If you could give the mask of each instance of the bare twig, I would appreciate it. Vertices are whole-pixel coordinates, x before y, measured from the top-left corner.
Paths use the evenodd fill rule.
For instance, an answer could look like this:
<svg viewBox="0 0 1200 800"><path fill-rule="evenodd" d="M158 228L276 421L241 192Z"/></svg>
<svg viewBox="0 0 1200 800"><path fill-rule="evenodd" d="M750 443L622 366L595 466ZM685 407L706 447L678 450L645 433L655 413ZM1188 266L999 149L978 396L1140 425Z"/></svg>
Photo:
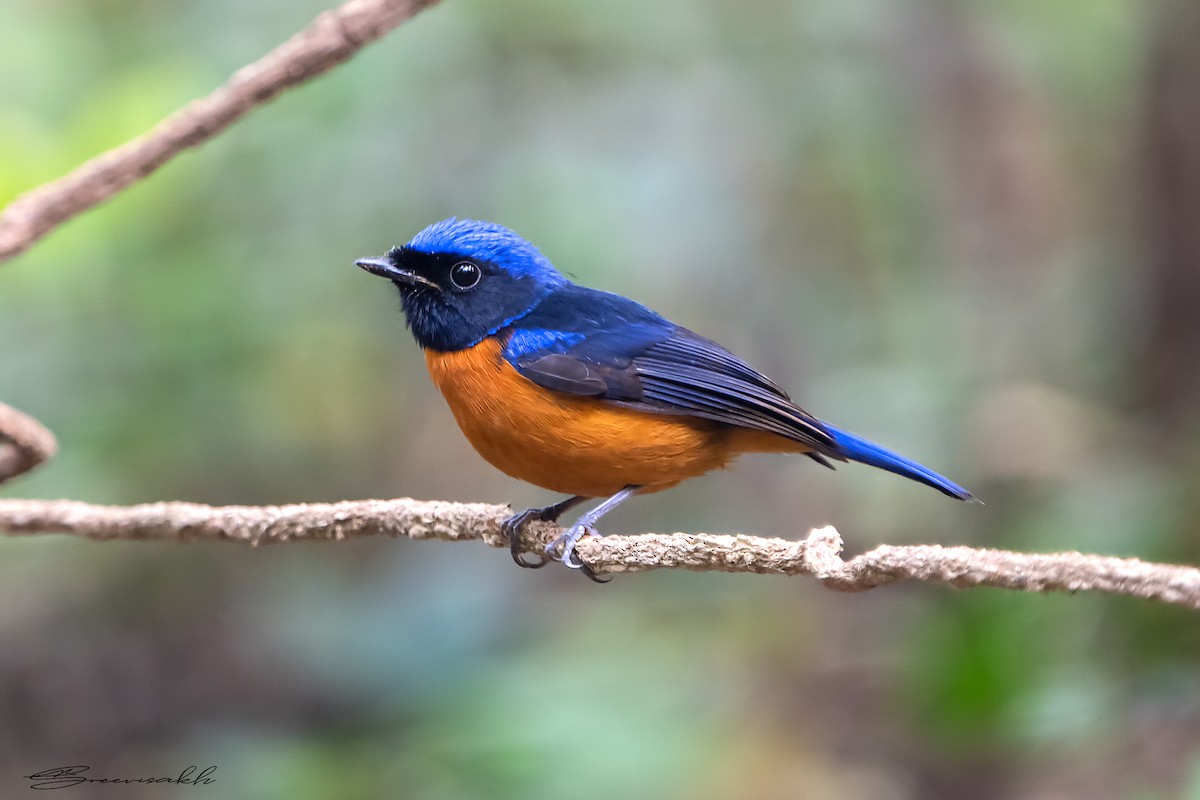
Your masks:
<svg viewBox="0 0 1200 800"><path fill-rule="evenodd" d="M32 469L53 456L57 451L57 444L54 435L36 420L0 402L0 484Z"/></svg>
<svg viewBox="0 0 1200 800"><path fill-rule="evenodd" d="M256 62L236 71L226 83L204 98L194 101L171 115L147 133L86 162L66 176L25 193L0 213L0 262L19 253L66 220L102 202L157 169L182 150L197 145L218 134L253 108L349 59L365 45L377 39L437 0L348 0L339 7L320 14L306 28Z"/></svg>
<svg viewBox="0 0 1200 800"><path fill-rule="evenodd" d="M787 575L811 574L830 588L853 593L907 578L959 587L986 586L1028 591L1094 591L1145 598L1200 609L1200 569L1077 553L1029 554L964 547L916 546L882 546L843 562L841 537L833 527L823 527L798 542L752 536L674 533L586 538L579 543L578 554L598 573L637 572L668 568ZM417 539L481 540L494 547L508 547L498 523L512 511L505 506L400 500L266 507L214 507L176 502L127 507L105 507L69 501L0 500L0 533L23 535L62 532L96 540L235 541L258 544L303 540L334 540L373 535L404 536ZM542 547L561 531L555 524L536 523L527 530L523 544L530 550Z"/></svg>

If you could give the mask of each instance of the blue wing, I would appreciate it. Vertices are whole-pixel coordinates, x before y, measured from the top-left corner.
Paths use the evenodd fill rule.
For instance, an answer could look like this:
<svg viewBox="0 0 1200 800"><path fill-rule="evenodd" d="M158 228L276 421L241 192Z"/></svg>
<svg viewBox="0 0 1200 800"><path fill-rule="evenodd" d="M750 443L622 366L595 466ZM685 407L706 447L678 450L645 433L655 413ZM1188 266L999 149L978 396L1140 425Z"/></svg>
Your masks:
<svg viewBox="0 0 1200 800"><path fill-rule="evenodd" d="M879 445L818 420L792 402L784 390L723 347L680 326L627 298L570 284L554 292L526 316L508 328L504 356L525 378L555 391L599 399L650 412L696 416L721 423L773 433L810 446L809 457L829 467L827 458L857 461L902 475L962 500L974 499L968 491L938 474Z"/></svg>
<svg viewBox="0 0 1200 800"><path fill-rule="evenodd" d="M820 422L791 401L780 387L721 346L682 327L627 298L571 284L551 294L531 312L511 326L504 353L508 361L525 377L551 390L602 399L649 412L695 416L730 425L766 431L803 443L818 453L845 460L836 442Z"/></svg>

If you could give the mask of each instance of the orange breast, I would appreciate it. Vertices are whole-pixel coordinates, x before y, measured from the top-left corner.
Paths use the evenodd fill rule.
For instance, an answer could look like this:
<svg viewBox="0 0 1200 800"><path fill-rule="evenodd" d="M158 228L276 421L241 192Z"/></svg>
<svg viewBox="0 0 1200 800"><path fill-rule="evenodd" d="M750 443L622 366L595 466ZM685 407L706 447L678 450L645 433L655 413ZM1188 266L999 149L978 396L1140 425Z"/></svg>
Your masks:
<svg viewBox="0 0 1200 800"><path fill-rule="evenodd" d="M500 341L490 337L471 349L453 352L425 351L429 372L444 396L461 429L477 451L492 464L509 475L556 492L593 497L609 496L627 485L643 485L651 492L724 466L739 453L751 451L794 452L804 449L796 443L770 434L729 428L697 418L639 412L594 398L572 396L545 389L520 375L502 356Z"/></svg>
<svg viewBox="0 0 1200 800"><path fill-rule="evenodd" d="M578 397L548 390L523 377L503 356L498 338L487 338L471 349L448 352L425 350L425 363L465 435L481 456L508 475L557 492L603 498L629 485L644 486L651 493L724 466L742 452L804 452L804 446L773 434L719 425L696 417L645 413L589 397Z"/></svg>

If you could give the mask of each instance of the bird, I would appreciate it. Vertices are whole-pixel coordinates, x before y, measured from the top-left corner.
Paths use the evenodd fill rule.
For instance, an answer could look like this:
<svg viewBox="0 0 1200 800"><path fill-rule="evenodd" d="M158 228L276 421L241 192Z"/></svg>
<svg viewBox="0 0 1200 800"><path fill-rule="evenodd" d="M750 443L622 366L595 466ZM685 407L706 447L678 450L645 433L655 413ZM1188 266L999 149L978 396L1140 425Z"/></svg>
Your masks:
<svg viewBox="0 0 1200 800"><path fill-rule="evenodd" d="M596 526L601 517L635 495L657 492L729 464L746 453L796 453L832 469L834 462L858 462L898 474L960 500L973 501L973 494L950 480L890 450L819 419L794 402L782 387L720 344L671 321L630 298L573 283L532 244L512 230L496 223L451 217L428 226L403 245L392 247L384 256L358 259L355 265L395 284L408 327L423 352L428 371L467 440L483 458L508 475L567 497L559 502L513 514L501 523L515 563L533 569L555 560L601 581L578 555L575 544L585 535L599 535ZM562 514L586 500L604 498L529 561L521 547L521 531L533 520L556 522Z"/></svg>

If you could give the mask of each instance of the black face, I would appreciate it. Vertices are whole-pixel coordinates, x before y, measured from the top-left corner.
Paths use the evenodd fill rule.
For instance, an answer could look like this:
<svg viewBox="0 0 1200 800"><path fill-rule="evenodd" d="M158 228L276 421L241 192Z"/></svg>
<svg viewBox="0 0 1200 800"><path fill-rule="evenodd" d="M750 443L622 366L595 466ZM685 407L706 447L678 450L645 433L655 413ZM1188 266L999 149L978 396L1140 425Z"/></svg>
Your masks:
<svg viewBox="0 0 1200 800"><path fill-rule="evenodd" d="M544 296L547 288L531 275L514 275L490 262L452 253L424 253L407 247L393 248L384 259L363 259L356 263L369 272L392 280L401 293L404 313L415 338L422 347L442 351L451 351L469 348L526 313Z"/></svg>

